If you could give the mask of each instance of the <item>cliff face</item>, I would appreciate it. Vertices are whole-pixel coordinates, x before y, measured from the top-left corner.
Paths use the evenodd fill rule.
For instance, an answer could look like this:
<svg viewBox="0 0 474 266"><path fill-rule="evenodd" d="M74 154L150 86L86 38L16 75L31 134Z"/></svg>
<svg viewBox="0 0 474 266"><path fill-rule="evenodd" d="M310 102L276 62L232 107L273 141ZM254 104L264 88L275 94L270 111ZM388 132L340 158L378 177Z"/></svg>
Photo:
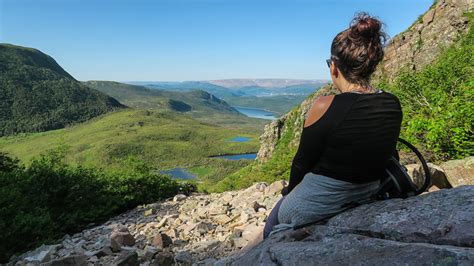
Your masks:
<svg viewBox="0 0 474 266"><path fill-rule="evenodd" d="M463 14L473 8L474 4L474 0L439 0L411 26L404 32L399 34L389 41L385 49L385 55L383 60L374 74L374 81L385 79L389 82L393 80L401 69L405 68L409 70L418 70L434 61L440 53L442 49L454 43L461 36L467 32L468 28L468 19Z"/></svg>
<svg viewBox="0 0 474 266"><path fill-rule="evenodd" d="M378 67L372 78L372 83L376 84L382 81L391 82L401 70L405 69L412 70L419 70L434 61L439 55L443 48L455 43L468 29L468 19L463 15L474 8L474 0L439 0L416 22L404 32L399 34L390 40L385 49L385 55L383 60ZM333 94L337 92L328 85L311 95L296 108L266 126L264 132L260 138L261 145L257 157L258 162L263 163L267 162L272 156L278 148L278 144L279 140L285 137L290 137L289 146L279 148L285 149L289 149L297 147L306 114L315 98L321 95ZM287 124L289 120L292 125Z"/></svg>

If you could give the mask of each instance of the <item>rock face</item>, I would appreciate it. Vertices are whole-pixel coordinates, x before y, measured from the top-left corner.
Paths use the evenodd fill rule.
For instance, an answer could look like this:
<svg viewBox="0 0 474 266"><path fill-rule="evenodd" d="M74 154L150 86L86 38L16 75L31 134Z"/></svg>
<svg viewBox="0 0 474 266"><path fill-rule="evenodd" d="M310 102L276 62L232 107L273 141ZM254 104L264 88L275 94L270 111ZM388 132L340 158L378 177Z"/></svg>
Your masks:
<svg viewBox="0 0 474 266"><path fill-rule="evenodd" d="M383 60L374 74L374 80L379 80L384 77L389 82L394 79L401 69L406 68L409 70L418 70L434 61L440 53L442 48L452 44L463 34L468 30L467 19L463 14L474 7L474 1L470 0L438 0L424 15L407 30L390 40L385 49L385 55Z"/></svg>
<svg viewBox="0 0 474 266"><path fill-rule="evenodd" d="M294 231L290 230L273 235L251 250L241 254L219 260L215 265L353 265L383 265L387 264L396 265L427 265L438 264L471 265L474 260L474 186L464 186L452 189L445 189L415 197L404 199L394 199L361 206L338 215L329 220L327 224L311 226Z"/></svg>

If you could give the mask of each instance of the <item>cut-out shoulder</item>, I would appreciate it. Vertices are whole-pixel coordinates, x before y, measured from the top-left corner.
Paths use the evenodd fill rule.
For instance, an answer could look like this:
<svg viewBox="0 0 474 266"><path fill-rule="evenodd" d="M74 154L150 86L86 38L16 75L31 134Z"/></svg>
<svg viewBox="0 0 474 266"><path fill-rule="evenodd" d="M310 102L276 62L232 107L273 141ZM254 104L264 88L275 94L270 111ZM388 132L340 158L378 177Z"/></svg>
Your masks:
<svg viewBox="0 0 474 266"><path fill-rule="evenodd" d="M319 120L324 114L327 110L331 104L334 98L334 95L330 95L328 96L321 96L316 99L315 100L312 105L309 111L308 111L304 126L304 127L308 127L310 126Z"/></svg>

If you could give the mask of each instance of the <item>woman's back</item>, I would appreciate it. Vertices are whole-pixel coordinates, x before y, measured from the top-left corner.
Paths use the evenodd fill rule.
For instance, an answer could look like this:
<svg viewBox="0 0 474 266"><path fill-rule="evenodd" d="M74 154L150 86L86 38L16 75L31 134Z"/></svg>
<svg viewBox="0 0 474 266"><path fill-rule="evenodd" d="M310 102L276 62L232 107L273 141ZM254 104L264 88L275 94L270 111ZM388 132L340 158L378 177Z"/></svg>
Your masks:
<svg viewBox="0 0 474 266"><path fill-rule="evenodd" d="M395 151L396 141L400 132L400 126L402 118L402 111L398 99L393 95L383 90L376 93L363 94L351 93L343 93L335 96L329 108L320 120L304 130L316 132L318 124L324 124L325 136L325 141L319 143L320 147L313 147L321 150L316 164L311 168L311 172L354 183L365 183L380 179L384 174L384 167L387 160Z"/></svg>

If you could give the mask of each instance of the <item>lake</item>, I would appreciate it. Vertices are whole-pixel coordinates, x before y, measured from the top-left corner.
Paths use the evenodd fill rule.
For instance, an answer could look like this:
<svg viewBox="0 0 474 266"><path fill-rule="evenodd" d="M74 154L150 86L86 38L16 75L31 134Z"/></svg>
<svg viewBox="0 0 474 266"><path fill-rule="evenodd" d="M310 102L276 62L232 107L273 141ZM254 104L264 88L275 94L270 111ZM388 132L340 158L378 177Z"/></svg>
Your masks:
<svg viewBox="0 0 474 266"><path fill-rule="evenodd" d="M251 153L247 154L238 154L232 155L214 156L210 157L213 158L224 158L230 160L234 160L245 159L252 160L256 158L257 154L258 153Z"/></svg>
<svg viewBox="0 0 474 266"><path fill-rule="evenodd" d="M234 142L248 142L249 140L249 138L248 137L244 137L239 136L235 137L229 140L229 141Z"/></svg>
<svg viewBox="0 0 474 266"><path fill-rule="evenodd" d="M196 179L196 176L186 171L186 169L182 168L172 168L174 169L160 171L160 174L170 175L174 178L183 179Z"/></svg>
<svg viewBox="0 0 474 266"><path fill-rule="evenodd" d="M240 112L244 114L249 117L259 118L264 119L272 120L276 119L278 114L273 112L268 111L263 109L246 107L238 106L231 106L233 107Z"/></svg>

